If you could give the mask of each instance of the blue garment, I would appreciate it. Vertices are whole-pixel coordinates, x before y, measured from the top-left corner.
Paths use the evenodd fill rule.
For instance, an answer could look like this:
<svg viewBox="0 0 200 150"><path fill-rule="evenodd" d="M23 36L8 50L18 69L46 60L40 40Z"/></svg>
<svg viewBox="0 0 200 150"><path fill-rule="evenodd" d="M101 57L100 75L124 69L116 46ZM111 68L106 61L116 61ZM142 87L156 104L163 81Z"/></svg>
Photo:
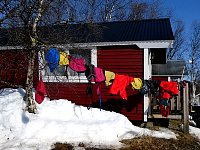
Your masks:
<svg viewBox="0 0 200 150"><path fill-rule="evenodd" d="M160 101L160 105L169 106L171 105L169 104L167 99L161 99Z"/></svg>
<svg viewBox="0 0 200 150"><path fill-rule="evenodd" d="M48 52L47 52L45 56L45 60L47 61L49 66L50 72L53 72L55 68L57 68L59 64L60 55L59 54L58 50L54 48L50 48Z"/></svg>

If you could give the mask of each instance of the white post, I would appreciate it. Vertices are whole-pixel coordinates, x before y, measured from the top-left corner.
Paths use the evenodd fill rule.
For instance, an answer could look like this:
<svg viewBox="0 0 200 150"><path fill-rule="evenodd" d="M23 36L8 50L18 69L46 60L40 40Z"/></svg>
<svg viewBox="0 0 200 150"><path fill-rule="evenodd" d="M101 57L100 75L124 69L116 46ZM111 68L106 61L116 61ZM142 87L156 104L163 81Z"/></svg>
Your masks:
<svg viewBox="0 0 200 150"><path fill-rule="evenodd" d="M186 83L186 86L183 90L183 129L184 133L189 133L189 113L188 98L189 98L188 95L188 83Z"/></svg>
<svg viewBox="0 0 200 150"><path fill-rule="evenodd" d="M149 56L149 49L144 49L144 80L148 80L151 75L150 74L151 71L150 70L151 66L150 68L149 59L150 59ZM147 122L148 116L149 107L150 101L147 93L146 95L145 93L144 98L144 122Z"/></svg>

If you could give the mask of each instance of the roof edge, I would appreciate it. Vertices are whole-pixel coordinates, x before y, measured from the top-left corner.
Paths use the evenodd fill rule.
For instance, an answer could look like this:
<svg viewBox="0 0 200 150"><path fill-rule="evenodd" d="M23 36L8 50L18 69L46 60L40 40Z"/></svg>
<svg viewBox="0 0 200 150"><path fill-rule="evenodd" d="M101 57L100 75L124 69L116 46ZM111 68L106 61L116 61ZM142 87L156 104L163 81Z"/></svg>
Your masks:
<svg viewBox="0 0 200 150"><path fill-rule="evenodd" d="M90 47L101 46L105 46L122 45L136 45L140 48L171 48L173 43L173 40L160 40L156 41L128 41L112 42L105 42L89 43L81 43L65 44L55 44L49 45L50 47L53 46L66 47L64 46L68 47L72 47L72 45L78 47ZM21 46L0 46L0 50L7 50L22 49L25 47Z"/></svg>

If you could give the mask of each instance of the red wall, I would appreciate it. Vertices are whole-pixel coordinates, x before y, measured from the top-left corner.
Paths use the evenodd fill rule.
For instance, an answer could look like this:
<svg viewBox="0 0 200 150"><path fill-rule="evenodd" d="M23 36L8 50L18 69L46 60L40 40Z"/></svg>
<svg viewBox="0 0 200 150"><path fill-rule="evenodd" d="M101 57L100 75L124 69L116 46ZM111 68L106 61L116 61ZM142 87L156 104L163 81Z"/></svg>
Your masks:
<svg viewBox="0 0 200 150"><path fill-rule="evenodd" d="M143 77L143 72L144 68L143 61L143 50L139 49L135 47L107 47L102 48L98 48L98 67L106 70L121 74L128 75L134 77L144 78ZM113 96L108 93L110 87L105 87L104 85L103 90L105 91L103 95L103 98L106 104L107 102L112 108L112 105L116 105L120 108L120 112L126 116L131 120L143 120L143 95L135 94L133 94L133 91L130 85L126 90L127 90L128 100L126 101L122 100L120 96Z"/></svg>
<svg viewBox="0 0 200 150"><path fill-rule="evenodd" d="M168 76L152 76L152 80L167 81L168 81Z"/></svg>
<svg viewBox="0 0 200 150"><path fill-rule="evenodd" d="M28 61L28 52L24 50L1 50L0 53L0 79L3 81L8 82L15 85L20 85L25 86L26 82L27 73ZM37 68L35 68L34 73L34 83L37 83L38 79L38 73ZM9 87L7 86L2 84L1 83L0 88L5 87ZM38 57L36 57L35 62L38 63Z"/></svg>
<svg viewBox="0 0 200 150"><path fill-rule="evenodd" d="M134 47L102 47L98 48L97 63L99 68L117 73L134 77L138 77L143 78L143 50L137 49ZM133 94L133 91L130 86L126 89L128 97L127 101L123 100L119 95L111 95L109 92L110 86L106 87L103 82L101 86L101 92L103 103L102 105L103 109L118 112L123 114L131 120L143 120L143 95ZM89 96L86 101L86 92L87 84L81 83L45 83L49 95L51 99L67 99L77 104L87 106L92 103L92 107L99 107L99 99L96 93L96 85L93 85L93 99Z"/></svg>

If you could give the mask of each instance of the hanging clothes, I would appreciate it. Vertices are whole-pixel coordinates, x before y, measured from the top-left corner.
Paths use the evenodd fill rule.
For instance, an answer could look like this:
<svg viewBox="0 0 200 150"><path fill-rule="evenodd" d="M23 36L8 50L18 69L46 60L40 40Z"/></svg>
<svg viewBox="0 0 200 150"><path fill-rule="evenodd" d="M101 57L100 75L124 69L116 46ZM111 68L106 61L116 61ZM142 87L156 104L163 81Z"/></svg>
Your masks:
<svg viewBox="0 0 200 150"><path fill-rule="evenodd" d="M69 61L67 53L63 52L58 53L60 54L59 66L60 65L69 65Z"/></svg>
<svg viewBox="0 0 200 150"><path fill-rule="evenodd" d="M168 117L168 116L170 113L170 106L168 106L160 105L160 110L163 117Z"/></svg>
<svg viewBox="0 0 200 150"><path fill-rule="evenodd" d="M93 89L92 84L90 81L86 89L86 105L87 103L88 97L90 94L91 98L91 102L87 107L88 111L90 109L90 105L93 103Z"/></svg>
<svg viewBox="0 0 200 150"><path fill-rule="evenodd" d="M105 76L103 70L103 69L96 67L94 67L95 80L97 81L92 80L92 82L101 82L105 81Z"/></svg>
<svg viewBox="0 0 200 150"><path fill-rule="evenodd" d="M50 72L52 72L58 67L59 63L60 56L58 50L54 48L50 48L46 54L45 57L45 59L48 63L48 67L49 65Z"/></svg>
<svg viewBox="0 0 200 150"><path fill-rule="evenodd" d="M132 82L131 83L133 91L134 89L139 90L141 89L143 84L141 79L139 78L134 78L134 81Z"/></svg>
<svg viewBox="0 0 200 150"><path fill-rule="evenodd" d="M36 88L35 97L35 101L39 104L41 104L43 102L45 95L47 95L46 89L44 83L42 79L42 75L40 72L40 79Z"/></svg>
<svg viewBox="0 0 200 150"><path fill-rule="evenodd" d="M112 84L112 82L111 81L115 79L115 73L110 71L105 71L105 79L106 77L105 82L106 86L108 86Z"/></svg>
<svg viewBox="0 0 200 150"><path fill-rule="evenodd" d="M144 95L148 93L149 93L150 89L149 86L150 88L149 81L148 80L144 80L143 83L143 85L139 91L140 93Z"/></svg>
<svg viewBox="0 0 200 150"><path fill-rule="evenodd" d="M88 81L91 82L93 81L91 80L95 80L94 77L95 79L94 65L93 64L90 64L86 65L85 75Z"/></svg>
<svg viewBox="0 0 200 150"><path fill-rule="evenodd" d="M69 67L73 70L78 72L82 72L86 71L85 62L84 58L77 58L71 57L69 63Z"/></svg>
<svg viewBox="0 0 200 150"><path fill-rule="evenodd" d="M94 68L95 77L95 81L97 84L97 95L99 96L100 106L100 112L102 107L102 103L101 88L101 83L105 81L105 77L103 69L95 67Z"/></svg>
<svg viewBox="0 0 200 150"><path fill-rule="evenodd" d="M162 81L160 84L160 97L159 95L160 99L165 98L163 99L168 99L173 95L178 95L178 86L177 82L172 81L168 82L166 81Z"/></svg>
<svg viewBox="0 0 200 150"><path fill-rule="evenodd" d="M159 100L160 105L166 106L170 106L169 101L168 103L168 99L163 99Z"/></svg>
<svg viewBox="0 0 200 150"><path fill-rule="evenodd" d="M168 116L170 112L170 106L169 102L168 102L170 98L174 95L178 95L178 86L177 82L172 81L166 82L168 81L161 81L160 84L160 93L158 97L160 105L160 109L162 116L167 117L168 117Z"/></svg>
<svg viewBox="0 0 200 150"><path fill-rule="evenodd" d="M113 83L109 92L112 94L118 94L116 93L120 92L120 96L124 99L127 100L126 86L127 87L132 81L133 83L134 78L132 77L127 76L129 75L120 75L116 73L115 76L114 82Z"/></svg>
<svg viewBox="0 0 200 150"><path fill-rule="evenodd" d="M87 65L86 66L85 75L88 81L88 85L86 89L86 105L87 103L88 97L90 94L92 102L90 103L93 103L93 89L91 81L92 83L92 79L96 80L95 79L94 66L93 64L89 64ZM90 104L86 107L89 109L90 109Z"/></svg>
<svg viewBox="0 0 200 150"><path fill-rule="evenodd" d="M143 85L141 89L139 90L141 94L145 94L150 93L154 96L158 96L159 94L160 81L154 80L144 80L143 83Z"/></svg>

